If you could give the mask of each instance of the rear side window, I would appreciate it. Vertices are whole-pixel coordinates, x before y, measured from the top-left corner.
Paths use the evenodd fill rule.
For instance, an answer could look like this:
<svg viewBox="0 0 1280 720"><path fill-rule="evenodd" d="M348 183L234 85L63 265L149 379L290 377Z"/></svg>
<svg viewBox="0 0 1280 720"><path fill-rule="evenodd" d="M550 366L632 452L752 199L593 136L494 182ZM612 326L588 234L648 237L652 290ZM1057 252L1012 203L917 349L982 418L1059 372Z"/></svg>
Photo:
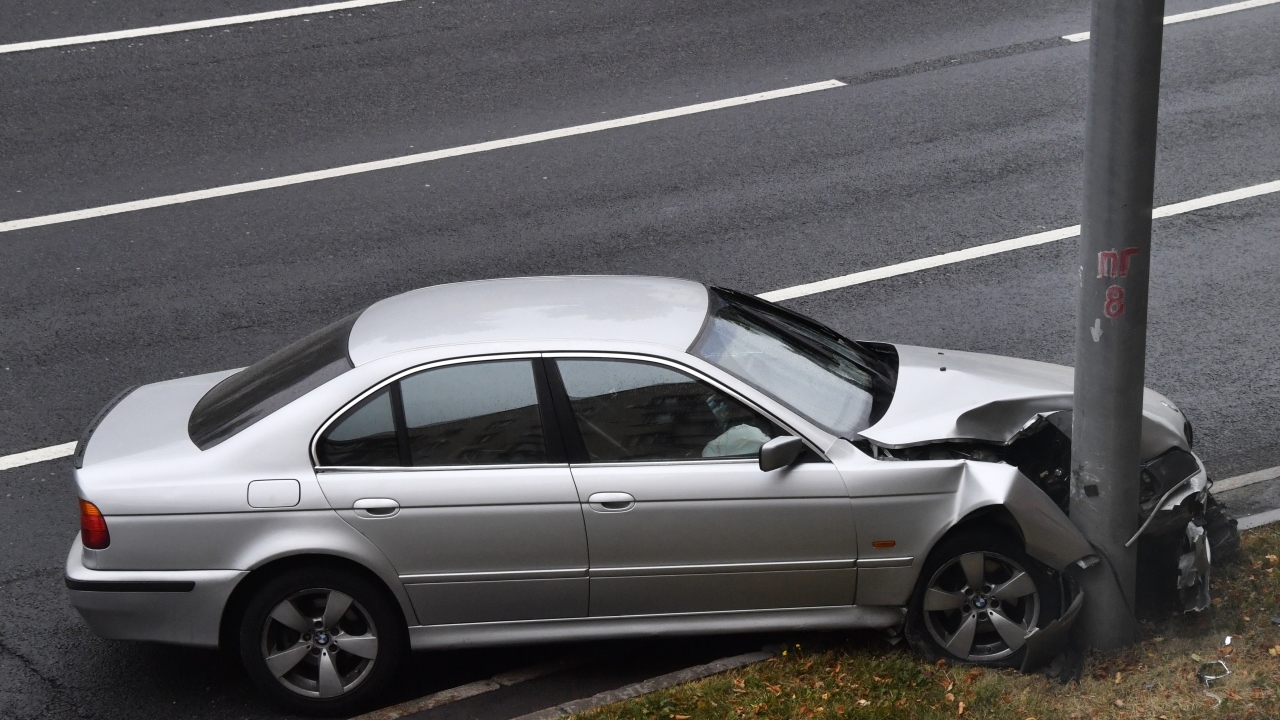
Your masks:
<svg viewBox="0 0 1280 720"><path fill-rule="evenodd" d="M401 465L401 460L390 389L386 387L362 402L351 410L328 430L317 445L317 454L321 466L354 466L369 467Z"/></svg>
<svg viewBox="0 0 1280 720"><path fill-rule="evenodd" d="M322 435L316 446L320 466L461 466L547 463L548 455L533 361L522 359L457 364L426 370L395 381L347 412Z"/></svg>
<svg viewBox="0 0 1280 720"><path fill-rule="evenodd" d="M568 359L555 360L590 462L669 461L757 457L761 445L785 431L733 397L683 373L661 365L626 360Z"/></svg>
<svg viewBox="0 0 1280 720"><path fill-rule="evenodd" d="M403 379L400 383L404 406L405 422L412 463L417 466L479 465L541 463L548 461L532 364L528 359L452 365L426 371Z"/></svg>
<svg viewBox="0 0 1280 720"><path fill-rule="evenodd" d="M360 313L355 313L290 345L225 379L205 394L195 407L189 419L188 430L191 439L202 451L216 445L353 367L348 355L348 342L351 329Z"/></svg>

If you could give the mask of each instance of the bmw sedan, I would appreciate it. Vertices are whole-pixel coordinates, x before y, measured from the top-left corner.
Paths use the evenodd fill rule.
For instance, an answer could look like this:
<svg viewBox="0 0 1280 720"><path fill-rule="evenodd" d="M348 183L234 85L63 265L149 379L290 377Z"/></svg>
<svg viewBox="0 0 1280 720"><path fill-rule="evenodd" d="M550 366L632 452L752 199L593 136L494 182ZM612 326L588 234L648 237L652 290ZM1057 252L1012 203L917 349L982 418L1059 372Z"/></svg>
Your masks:
<svg viewBox="0 0 1280 720"><path fill-rule="evenodd" d="M986 665L1030 667L1055 653L1084 600L1070 573L1096 561L1091 546L1067 519L1072 371L1065 367L972 353L850 340L811 319L750 296L682 280L635 277L543 277L472 282L425 288L380 301L245 368L135 387L114 399L88 427L74 455L82 524L65 565L71 602L94 632L105 638L236 649L254 683L290 710L319 714L348 713L375 700L410 650L685 633L903 627L912 646L927 655ZM1207 599L1209 538L1191 531L1215 520L1204 467L1191 451L1190 424L1170 401L1148 390L1142 432L1144 506L1133 509L1189 559L1175 580L1192 605Z"/></svg>

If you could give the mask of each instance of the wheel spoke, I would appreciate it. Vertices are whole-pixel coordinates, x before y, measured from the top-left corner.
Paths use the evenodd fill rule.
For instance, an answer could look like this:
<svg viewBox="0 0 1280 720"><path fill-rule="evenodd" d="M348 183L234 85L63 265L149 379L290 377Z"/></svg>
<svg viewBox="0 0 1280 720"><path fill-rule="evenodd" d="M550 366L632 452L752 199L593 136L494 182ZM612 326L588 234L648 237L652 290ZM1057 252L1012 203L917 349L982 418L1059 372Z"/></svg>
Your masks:
<svg viewBox="0 0 1280 720"><path fill-rule="evenodd" d="M329 594L326 603L323 615L323 623L326 628L331 628L335 627L352 603L352 598L333 589Z"/></svg>
<svg viewBox="0 0 1280 720"><path fill-rule="evenodd" d="M1010 650L1016 651L1025 644L1026 632L1023 628L1009 618L999 608L989 612L989 618L996 631L1008 646Z"/></svg>
<svg viewBox="0 0 1280 720"><path fill-rule="evenodd" d="M336 660L333 653L323 652L319 659L319 674L318 681L320 698L328 698L340 695L344 692L344 687L336 666Z"/></svg>
<svg viewBox="0 0 1280 720"><path fill-rule="evenodd" d="M985 570L985 555L981 552L972 552L964 555L960 557L959 561L965 576L969 587L976 592L981 592L984 584Z"/></svg>
<svg viewBox="0 0 1280 720"><path fill-rule="evenodd" d="M924 598L923 605L925 611L937 611L957 609L961 608L966 602L966 598L962 593L956 592L949 592L933 588L929 588Z"/></svg>
<svg viewBox="0 0 1280 720"><path fill-rule="evenodd" d="M955 656L964 659L968 659L976 631L977 621L976 616L970 614L964 621L956 632L946 644L946 649Z"/></svg>
<svg viewBox="0 0 1280 720"><path fill-rule="evenodd" d="M282 676L297 665L308 653L310 649L309 643L301 642L290 648L265 658L265 662L272 673L277 678Z"/></svg>
<svg viewBox="0 0 1280 720"><path fill-rule="evenodd" d="M992 590L991 596L1002 601L1013 601L1036 592L1037 591L1034 581L1026 572L1018 572L1014 577Z"/></svg>
<svg viewBox="0 0 1280 720"><path fill-rule="evenodd" d="M340 649L366 659L372 660L376 658L378 649L378 639L373 633L359 636L341 635L334 639Z"/></svg>
<svg viewBox="0 0 1280 720"><path fill-rule="evenodd" d="M271 613L272 618L290 628L300 633L304 633L309 632L312 628L312 621L301 615L291 601L285 600L276 606Z"/></svg>

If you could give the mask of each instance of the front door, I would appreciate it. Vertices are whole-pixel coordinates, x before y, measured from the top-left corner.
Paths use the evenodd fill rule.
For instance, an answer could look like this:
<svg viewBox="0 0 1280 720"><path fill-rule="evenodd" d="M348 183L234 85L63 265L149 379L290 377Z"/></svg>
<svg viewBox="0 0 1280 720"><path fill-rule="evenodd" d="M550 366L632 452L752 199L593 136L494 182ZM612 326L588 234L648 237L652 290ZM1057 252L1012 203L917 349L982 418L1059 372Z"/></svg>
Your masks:
<svg viewBox="0 0 1280 720"><path fill-rule="evenodd" d="M588 614L587 544L582 515L570 471L554 441L549 445L543 417L546 383L536 358L510 358L437 366L390 383L358 404L328 428L317 443L319 481L330 503L345 520L376 544L395 566L423 625L579 617Z"/></svg>
<svg viewBox="0 0 1280 720"><path fill-rule="evenodd" d="M855 587L856 542L851 502L837 469L816 455L789 468L768 472L758 469L758 450L766 440L788 432L734 396L672 365L640 359L563 357L547 365L566 431L566 444L574 458L572 468L586 523L590 552L590 615L608 616L852 605Z"/></svg>

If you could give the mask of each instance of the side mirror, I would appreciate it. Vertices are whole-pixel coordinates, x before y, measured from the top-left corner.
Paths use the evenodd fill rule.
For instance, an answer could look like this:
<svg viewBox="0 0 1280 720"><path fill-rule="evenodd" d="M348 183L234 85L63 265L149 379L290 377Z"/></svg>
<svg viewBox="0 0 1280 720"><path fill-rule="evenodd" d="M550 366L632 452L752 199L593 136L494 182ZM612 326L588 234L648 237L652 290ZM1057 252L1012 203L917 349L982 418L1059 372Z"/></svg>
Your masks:
<svg viewBox="0 0 1280 720"><path fill-rule="evenodd" d="M759 466L761 470L766 472L789 466L794 463L806 448L804 441L800 437L790 436L779 436L768 441L761 447L759 457Z"/></svg>

